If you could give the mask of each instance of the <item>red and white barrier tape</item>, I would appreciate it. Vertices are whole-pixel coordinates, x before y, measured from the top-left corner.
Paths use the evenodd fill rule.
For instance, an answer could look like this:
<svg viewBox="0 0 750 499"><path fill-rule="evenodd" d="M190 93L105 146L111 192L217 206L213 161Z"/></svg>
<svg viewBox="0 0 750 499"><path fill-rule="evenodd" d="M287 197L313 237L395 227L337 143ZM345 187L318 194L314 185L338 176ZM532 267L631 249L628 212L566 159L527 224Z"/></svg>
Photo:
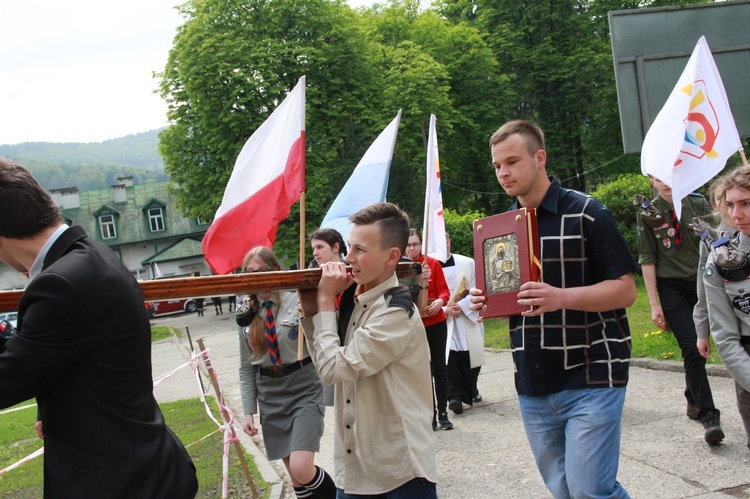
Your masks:
<svg viewBox="0 0 750 499"><path fill-rule="evenodd" d="M204 440L221 431L224 433L223 444L222 473L222 498L228 498L228 465L230 445L237 441L232 436L232 427L235 421L235 414L224 404L223 395L217 398L220 412L227 415L228 422L222 423L213 415L206 399L206 394L202 387L198 365L198 360L204 356L208 356L209 348L199 353L193 353L189 361L154 379L153 386L157 386L185 367L191 365L197 381L201 400L209 417L217 426L216 430L185 447L189 447ZM44 446L36 451L4 469L0 471L1 476L14 469L27 463L44 454ZM213 371L217 386L219 388L218 375L211 365L206 367ZM16 408L5 412L24 409L33 406L29 405L21 408Z"/></svg>
<svg viewBox="0 0 750 499"><path fill-rule="evenodd" d="M41 448L17 462L0 471L0 476L1 476L14 469L20 466L29 462L44 453L44 447Z"/></svg>

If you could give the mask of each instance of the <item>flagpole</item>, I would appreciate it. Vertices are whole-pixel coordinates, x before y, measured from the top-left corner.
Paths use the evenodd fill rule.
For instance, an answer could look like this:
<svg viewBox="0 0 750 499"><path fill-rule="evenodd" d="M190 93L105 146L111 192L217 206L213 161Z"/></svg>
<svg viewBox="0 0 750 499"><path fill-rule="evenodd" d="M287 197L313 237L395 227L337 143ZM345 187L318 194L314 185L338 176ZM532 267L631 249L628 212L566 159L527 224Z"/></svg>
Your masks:
<svg viewBox="0 0 750 499"><path fill-rule="evenodd" d="M748 166L748 161L745 154L744 149L741 148L739 151L742 159L743 163L744 166Z"/></svg>
<svg viewBox="0 0 750 499"><path fill-rule="evenodd" d="M430 147L429 134L431 129L432 119L432 114L430 120L430 128L428 128L428 139L425 146L426 154L426 172L425 195L425 202L423 222L422 252L425 257L425 265L429 246L428 244L429 236L429 214L431 213L430 206L430 195L429 197L430 187L431 171L429 162L430 158L430 154L429 145Z"/></svg>
<svg viewBox="0 0 750 499"><path fill-rule="evenodd" d="M430 231L429 230L429 214L431 213L430 200L430 181L431 177L430 158L430 134L433 116L431 114L430 121L430 125L428 128L428 137L425 145L426 155L426 168L425 197L425 203L423 220L422 241L422 254L424 255L423 266L427 266ZM429 286L429 282L426 282L424 288L420 290L417 300L417 305L420 312L427 308L429 299L427 289Z"/></svg>
<svg viewBox="0 0 750 499"><path fill-rule="evenodd" d="M306 182L306 153L307 149L306 134L306 105L303 104L302 118L303 140L303 158L301 171L300 194L300 255L298 268L301 270L305 268L305 238L306 216L305 204ZM298 329L298 344L297 353L298 361L303 360L304 340L304 333L300 322ZM306 75L299 78L303 88L303 101L306 104ZM299 314L301 316L301 310Z"/></svg>
<svg viewBox="0 0 750 499"><path fill-rule="evenodd" d="M305 191L302 191L300 198L300 218L299 263L298 267L301 271L305 268L304 264L305 260L305 217ZM299 361L303 360L303 356L304 334L298 334L297 356Z"/></svg>

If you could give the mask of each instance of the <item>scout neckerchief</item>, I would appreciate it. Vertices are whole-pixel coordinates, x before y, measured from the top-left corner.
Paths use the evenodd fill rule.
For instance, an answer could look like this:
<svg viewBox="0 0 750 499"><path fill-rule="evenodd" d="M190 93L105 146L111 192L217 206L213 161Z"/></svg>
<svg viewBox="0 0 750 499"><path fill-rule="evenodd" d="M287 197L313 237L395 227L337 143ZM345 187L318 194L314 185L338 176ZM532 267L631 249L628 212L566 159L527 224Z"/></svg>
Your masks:
<svg viewBox="0 0 750 499"><path fill-rule="evenodd" d="M275 325L275 320L271 308L273 304L271 301L267 301L262 304L266 310L265 317L265 326L266 340L268 345L268 349L271 362L274 366L281 365L280 354Z"/></svg>
<svg viewBox="0 0 750 499"><path fill-rule="evenodd" d="M674 240L675 244L678 248L681 247L683 240L682 235L680 229L680 223L677 217L674 209L672 208L670 211L673 224L674 232Z"/></svg>

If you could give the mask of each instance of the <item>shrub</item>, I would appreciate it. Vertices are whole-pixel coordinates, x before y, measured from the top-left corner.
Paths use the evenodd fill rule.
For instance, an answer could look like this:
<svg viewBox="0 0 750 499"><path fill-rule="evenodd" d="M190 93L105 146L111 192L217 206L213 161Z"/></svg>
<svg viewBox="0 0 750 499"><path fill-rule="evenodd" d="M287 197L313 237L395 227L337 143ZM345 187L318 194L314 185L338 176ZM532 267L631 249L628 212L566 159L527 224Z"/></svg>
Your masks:
<svg viewBox="0 0 750 499"><path fill-rule="evenodd" d="M614 181L601 185L591 194L600 201L605 204L612 214L617 224L619 229L633 253L637 255L637 237L636 220L637 210L633 204L634 194L641 194L650 198L651 189L648 177L638 174L631 173L618 176Z"/></svg>
<svg viewBox="0 0 750 499"><path fill-rule="evenodd" d="M470 212L460 215L454 211L445 208L444 217L447 232L450 236L451 240L451 252L466 256L473 258L473 221L477 219L485 217L485 215L479 212Z"/></svg>

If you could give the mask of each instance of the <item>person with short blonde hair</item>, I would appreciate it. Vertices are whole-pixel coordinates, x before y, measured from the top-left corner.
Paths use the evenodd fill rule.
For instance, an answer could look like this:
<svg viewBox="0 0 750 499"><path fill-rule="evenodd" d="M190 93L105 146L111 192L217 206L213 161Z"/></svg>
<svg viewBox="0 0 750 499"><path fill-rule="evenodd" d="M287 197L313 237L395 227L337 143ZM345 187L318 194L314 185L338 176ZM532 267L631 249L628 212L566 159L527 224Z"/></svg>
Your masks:
<svg viewBox="0 0 750 499"><path fill-rule="evenodd" d="M518 303L529 310L509 319L511 346L516 371L515 380L524 427L542 478L554 497L599 497L624 498L629 496L617 479L622 415L630 355L630 334L625 309L635 301L636 289L632 274L636 269L635 260L606 207L589 195L563 188L559 180L547 174L547 154L541 129L532 122L517 120L502 125L490 140L491 155L497 179L503 190L515 200L510 209L536 208L543 281L522 283L516 296ZM471 289L472 311L481 309L486 299L483 290Z"/></svg>
<svg viewBox="0 0 750 499"><path fill-rule="evenodd" d="M322 275L317 292L299 292L304 314L304 328L319 375L325 383L335 384L335 404L334 465L339 499L348 499L371 495L380 497L433 499L437 497L436 488L437 473L434 438L430 426L432 403L428 345L424 329L408 288L400 285L395 270L406 246L409 232L409 217L398 207L390 203L376 203L350 216L353 225L348 235L349 248L346 258L350 273L342 262L329 262L321 265ZM336 314L335 299L341 293L340 308Z"/></svg>

